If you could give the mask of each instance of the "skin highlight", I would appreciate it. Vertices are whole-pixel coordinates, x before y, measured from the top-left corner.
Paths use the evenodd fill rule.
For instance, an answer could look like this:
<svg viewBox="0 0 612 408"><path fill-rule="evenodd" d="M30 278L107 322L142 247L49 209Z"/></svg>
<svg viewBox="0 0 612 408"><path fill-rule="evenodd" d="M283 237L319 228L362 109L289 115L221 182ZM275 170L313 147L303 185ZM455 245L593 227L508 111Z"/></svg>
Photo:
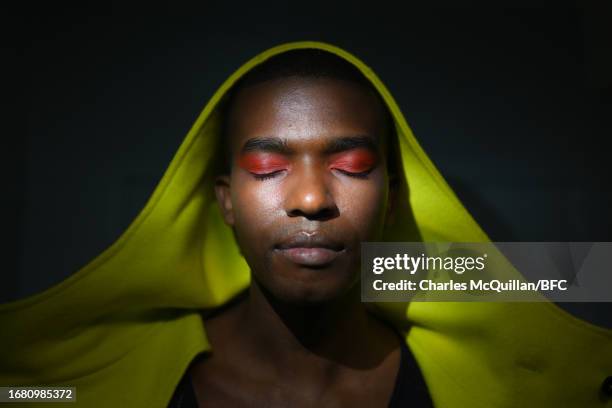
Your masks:
<svg viewBox="0 0 612 408"><path fill-rule="evenodd" d="M382 240L383 230L393 208L394 192L387 167L385 147L388 130L381 102L372 91L352 82L329 78L289 77L267 81L242 89L228 114L228 133L232 158L231 173L217 177L215 191L225 221L233 230L240 249L251 269L252 281L247 293L224 312L203 321L214 352L191 367L191 376L199 404L243 406L385 406L391 394L399 365L399 339L392 329L370 314L359 300L360 242Z"/></svg>

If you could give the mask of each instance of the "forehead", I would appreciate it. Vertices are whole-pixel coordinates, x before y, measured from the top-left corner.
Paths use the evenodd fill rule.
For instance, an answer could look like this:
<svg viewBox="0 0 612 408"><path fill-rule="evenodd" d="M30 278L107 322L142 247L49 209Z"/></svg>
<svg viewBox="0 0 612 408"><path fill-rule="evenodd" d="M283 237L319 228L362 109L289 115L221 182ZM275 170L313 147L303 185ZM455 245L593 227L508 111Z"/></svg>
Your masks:
<svg viewBox="0 0 612 408"><path fill-rule="evenodd" d="M358 135L372 137L376 143L381 143L385 132L384 108L374 92L362 85L353 82L329 78L314 78L291 77L267 81L241 89L238 93L228 114L228 134L233 149L237 149L251 137L277 137L285 140L294 147L316 147L324 144L335 138Z"/></svg>

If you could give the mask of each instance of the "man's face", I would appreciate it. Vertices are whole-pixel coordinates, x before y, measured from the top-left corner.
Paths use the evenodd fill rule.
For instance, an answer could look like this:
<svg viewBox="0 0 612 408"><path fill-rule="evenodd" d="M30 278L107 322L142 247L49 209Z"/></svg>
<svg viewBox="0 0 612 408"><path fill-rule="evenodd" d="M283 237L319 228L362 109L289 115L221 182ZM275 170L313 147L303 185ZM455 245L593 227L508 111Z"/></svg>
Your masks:
<svg viewBox="0 0 612 408"><path fill-rule="evenodd" d="M231 175L217 178L216 192L226 223L233 227L238 244L258 284L279 300L292 303L311 304L332 300L349 290L360 278L360 242L381 240L389 196L389 186L383 144L387 130L382 105L371 91L355 83L328 78L310 78L291 77L267 81L242 89L236 97L228 118L228 132L232 158Z"/></svg>

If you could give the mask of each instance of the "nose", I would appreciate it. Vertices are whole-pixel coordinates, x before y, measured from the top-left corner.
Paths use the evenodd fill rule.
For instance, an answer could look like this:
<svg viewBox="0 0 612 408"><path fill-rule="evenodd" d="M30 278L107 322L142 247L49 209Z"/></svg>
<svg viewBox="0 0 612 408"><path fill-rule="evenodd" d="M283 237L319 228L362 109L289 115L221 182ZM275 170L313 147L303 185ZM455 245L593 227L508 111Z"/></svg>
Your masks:
<svg viewBox="0 0 612 408"><path fill-rule="evenodd" d="M291 217L302 216L309 219L320 221L336 217L339 213L331 190L329 185L329 181L324 171L320 171L310 166L301 166L302 168L295 168L294 173L286 196L287 198L285 204L287 215Z"/></svg>

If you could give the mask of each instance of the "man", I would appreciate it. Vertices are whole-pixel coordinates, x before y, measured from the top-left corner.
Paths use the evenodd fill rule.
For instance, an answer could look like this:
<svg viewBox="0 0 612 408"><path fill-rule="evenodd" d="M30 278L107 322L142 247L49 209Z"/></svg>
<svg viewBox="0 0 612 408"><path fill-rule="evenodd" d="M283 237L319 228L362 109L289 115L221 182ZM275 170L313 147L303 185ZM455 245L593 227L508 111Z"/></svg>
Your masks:
<svg viewBox="0 0 612 408"><path fill-rule="evenodd" d="M530 303L439 302L373 303L367 314L357 295L358 242L366 240L444 242L488 242L487 235L465 209L421 147L388 90L363 62L340 48L317 42L297 42L276 46L250 59L222 84L198 117L144 208L116 242L71 277L42 293L0 306L0 386L74 386L77 400L65 406L104 407L167 407L169 402L184 407L190 394L194 403L244 404L309 405L385 404L403 400L403 406L418 406L418 395L442 408L543 407L590 407L610 405L612 362L612 332L574 318L550 302ZM303 49L321 50L350 63L363 77L350 74L271 78L254 70L273 57ZM223 173L224 150L232 159ZM384 161L397 152L397 166ZM392 117L385 121L379 101Z"/></svg>
<svg viewBox="0 0 612 408"><path fill-rule="evenodd" d="M205 325L213 351L195 364L190 371L200 406L382 406L412 403L421 406L429 399L417 365L404 355L406 377L397 382L402 338L368 311L360 300L360 242L381 240L396 191L397 170L393 165L393 121L378 93L355 67L335 55L319 50L295 50L270 59L247 74L233 89L225 108L223 143L227 145L230 165L217 179L215 192L225 222L233 228L236 240L250 268L252 280L247 294L239 303L206 321Z"/></svg>

